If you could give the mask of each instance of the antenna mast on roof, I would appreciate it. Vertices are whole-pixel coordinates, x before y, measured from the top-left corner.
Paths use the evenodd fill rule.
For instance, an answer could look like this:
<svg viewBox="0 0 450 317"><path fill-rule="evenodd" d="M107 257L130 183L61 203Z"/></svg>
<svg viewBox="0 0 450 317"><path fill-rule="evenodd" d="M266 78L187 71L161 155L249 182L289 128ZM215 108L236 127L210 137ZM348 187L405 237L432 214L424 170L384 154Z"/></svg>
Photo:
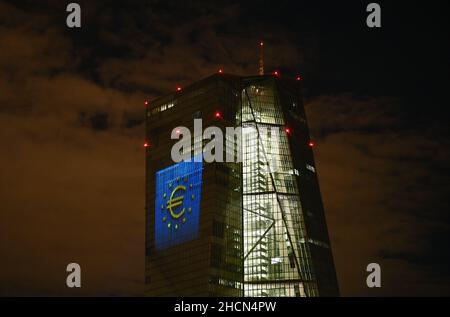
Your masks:
<svg viewBox="0 0 450 317"><path fill-rule="evenodd" d="M264 67L263 52L263 48L264 44L261 40L260 42L260 46L259 63L259 75L264 75Z"/></svg>

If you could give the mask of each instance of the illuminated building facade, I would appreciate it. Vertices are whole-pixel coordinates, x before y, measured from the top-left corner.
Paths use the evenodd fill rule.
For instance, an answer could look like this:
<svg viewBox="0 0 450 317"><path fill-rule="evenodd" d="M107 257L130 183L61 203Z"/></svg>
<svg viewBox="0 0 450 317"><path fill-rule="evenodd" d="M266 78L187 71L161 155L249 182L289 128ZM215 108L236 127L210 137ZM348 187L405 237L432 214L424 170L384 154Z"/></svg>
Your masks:
<svg viewBox="0 0 450 317"><path fill-rule="evenodd" d="M266 75L251 77L240 77L219 73L154 101L147 106L146 145L146 296L339 296L338 287L319 188L309 134L301 96L301 81ZM172 130L176 134L180 126L194 131L194 119L202 119L203 129L213 125L225 132L227 127L238 127L239 138L227 136L223 152L237 158L237 150L241 151L241 161L206 163L197 156L209 142L194 132L191 138L191 146L185 155L196 154L195 158L189 162L174 163L171 157L172 146L179 140L171 140Z"/></svg>

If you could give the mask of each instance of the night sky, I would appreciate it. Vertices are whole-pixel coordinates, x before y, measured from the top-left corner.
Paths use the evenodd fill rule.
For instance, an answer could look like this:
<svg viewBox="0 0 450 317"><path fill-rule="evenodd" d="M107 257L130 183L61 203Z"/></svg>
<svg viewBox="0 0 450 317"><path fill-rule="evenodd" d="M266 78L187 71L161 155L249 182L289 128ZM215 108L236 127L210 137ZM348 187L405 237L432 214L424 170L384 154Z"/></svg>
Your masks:
<svg viewBox="0 0 450 317"><path fill-rule="evenodd" d="M0 167L0 295L142 295L144 279L144 102L215 73L221 67L225 72L241 75L256 75L258 67L258 42L264 40L266 71L280 70L282 76L303 75L305 104L312 136L316 143L314 151L341 294L347 296L450 295L450 264L449 97L448 2L381 1L382 29L370 29L365 25L367 1L222 1L78 1L82 9L82 29L67 29L65 8L70 1L0 1ZM82 289L69 289L65 286L66 264L78 262L82 269ZM366 264L378 262L382 269L382 289L366 288Z"/></svg>

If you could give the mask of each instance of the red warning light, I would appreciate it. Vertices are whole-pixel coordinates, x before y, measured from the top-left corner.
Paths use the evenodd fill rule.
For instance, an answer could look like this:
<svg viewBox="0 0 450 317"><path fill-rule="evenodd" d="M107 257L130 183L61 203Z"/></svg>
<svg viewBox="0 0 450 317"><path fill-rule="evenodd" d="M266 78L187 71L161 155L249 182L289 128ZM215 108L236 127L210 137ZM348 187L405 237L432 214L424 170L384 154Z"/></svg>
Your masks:
<svg viewBox="0 0 450 317"><path fill-rule="evenodd" d="M260 45L261 46L265 45L264 44L261 40Z"/></svg>
<svg viewBox="0 0 450 317"><path fill-rule="evenodd" d="M280 75L278 71L274 71L273 74L274 76L279 77Z"/></svg>
<svg viewBox="0 0 450 317"><path fill-rule="evenodd" d="M148 106L149 102L146 100L144 103L145 106Z"/></svg>
<svg viewBox="0 0 450 317"><path fill-rule="evenodd" d="M313 141L309 141L309 144L308 142L309 147L314 147L315 143Z"/></svg>
<svg viewBox="0 0 450 317"><path fill-rule="evenodd" d="M149 142L145 142L144 145L145 148L148 148L150 146Z"/></svg>
<svg viewBox="0 0 450 317"><path fill-rule="evenodd" d="M301 81L302 79L302 77L301 76L297 76L296 79L297 81Z"/></svg>
<svg viewBox="0 0 450 317"><path fill-rule="evenodd" d="M182 89L181 86L177 86L176 90L177 92L181 92Z"/></svg>
<svg viewBox="0 0 450 317"><path fill-rule="evenodd" d="M291 129L289 128L285 128L285 130L286 134L290 135L291 133Z"/></svg>
<svg viewBox="0 0 450 317"><path fill-rule="evenodd" d="M219 69L218 72L220 74L222 74L223 73L223 69Z"/></svg>
<svg viewBox="0 0 450 317"><path fill-rule="evenodd" d="M216 119L220 119L222 116L220 112L218 111L216 111L214 115Z"/></svg>

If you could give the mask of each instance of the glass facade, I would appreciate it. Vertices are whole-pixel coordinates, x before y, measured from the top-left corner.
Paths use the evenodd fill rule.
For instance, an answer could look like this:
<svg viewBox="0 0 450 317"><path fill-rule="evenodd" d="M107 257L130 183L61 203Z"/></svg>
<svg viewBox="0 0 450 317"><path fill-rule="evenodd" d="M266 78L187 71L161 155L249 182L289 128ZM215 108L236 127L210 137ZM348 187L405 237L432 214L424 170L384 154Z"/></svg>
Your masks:
<svg viewBox="0 0 450 317"><path fill-rule="evenodd" d="M296 177L290 151L283 113L281 109L273 79L250 84L242 90L243 163L243 200L244 246L244 296L317 296L317 288L312 270L311 259L306 237L306 233L301 206Z"/></svg>
<svg viewBox="0 0 450 317"><path fill-rule="evenodd" d="M277 79L272 76L243 77L221 74L212 76L188 87L182 91L155 100L147 110L146 140L150 145L146 151L146 296L337 296L338 289L312 152L307 145L309 138L298 81ZM215 125L225 133L227 127L239 127L237 138L226 136L223 158L229 153L237 158L239 149L241 161L203 163L201 177L196 183L201 185L196 232L190 232L189 239L178 237L176 231L165 232L173 242L162 248L157 247L161 238L155 227L157 221L166 226L168 222L177 223L183 219L170 220L170 215L180 215L184 205L177 203L171 213L161 209L161 198L156 193L158 173L174 166L170 156L171 148L176 141L170 139L171 130L182 125L194 132L193 119L203 119L203 129ZM198 154L208 141L197 135L192 135L192 145L185 155ZM173 196L180 201L181 191ZM186 175L174 175L181 180ZM173 183L171 178L164 190Z"/></svg>

